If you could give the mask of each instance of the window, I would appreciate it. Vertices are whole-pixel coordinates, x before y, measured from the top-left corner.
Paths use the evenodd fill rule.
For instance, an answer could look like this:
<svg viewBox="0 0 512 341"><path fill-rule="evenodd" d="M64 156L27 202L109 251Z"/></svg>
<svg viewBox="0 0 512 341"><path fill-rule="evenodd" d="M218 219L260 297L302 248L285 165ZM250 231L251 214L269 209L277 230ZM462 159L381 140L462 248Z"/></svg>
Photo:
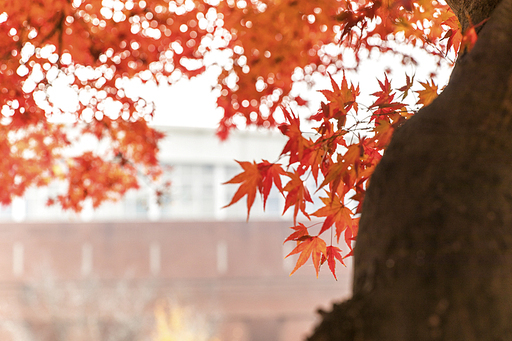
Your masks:
<svg viewBox="0 0 512 341"><path fill-rule="evenodd" d="M168 219L177 218L181 219L186 218L194 219L201 218L213 218L216 209L215 196L216 186L220 186L220 181L215 181L215 166L206 164L200 165L185 164L179 165L172 165L172 169L168 177L171 182L170 193L163 199L161 216Z"/></svg>

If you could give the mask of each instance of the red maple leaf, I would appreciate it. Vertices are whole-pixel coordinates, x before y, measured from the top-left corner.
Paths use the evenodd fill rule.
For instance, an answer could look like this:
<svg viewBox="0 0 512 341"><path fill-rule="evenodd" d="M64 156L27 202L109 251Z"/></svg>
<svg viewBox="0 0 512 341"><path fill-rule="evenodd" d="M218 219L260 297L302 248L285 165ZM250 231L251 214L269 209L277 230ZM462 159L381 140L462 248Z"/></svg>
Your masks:
<svg viewBox="0 0 512 341"><path fill-rule="evenodd" d="M310 119L318 121L333 119L337 120L337 126L338 130L342 129L346 122L347 113L353 108L357 114L358 109L358 105L356 101L357 97L360 93L359 86L355 87L351 84L350 87L344 74L340 86L336 83L330 74L329 75L333 90L321 90L320 92L324 95L327 100L327 104L323 103L321 109L317 114L312 116Z"/></svg>
<svg viewBox="0 0 512 341"><path fill-rule="evenodd" d="M307 106L309 102L309 101L304 99L300 96L297 96L293 99L296 101L297 105L302 106Z"/></svg>
<svg viewBox="0 0 512 341"><path fill-rule="evenodd" d="M449 52L450 48L453 48L456 52L460 50L459 49L462 39L460 24L458 20L455 16L451 16L441 24L446 25L450 28L444 35L440 40L448 39L446 46L445 54Z"/></svg>
<svg viewBox="0 0 512 341"><path fill-rule="evenodd" d="M292 233L284 242L284 243L288 241L297 241L302 238L308 236L309 236L308 228L302 223L299 222L296 226L291 227L291 228L296 231Z"/></svg>
<svg viewBox="0 0 512 341"><path fill-rule="evenodd" d="M302 159L304 150L310 143L303 137L302 132L300 128L300 120L293 112L289 111L285 108L282 108L285 117L288 123L279 125L279 128L283 135L287 136L289 140L288 141L282 151L281 156L288 153L290 158L290 163L298 162Z"/></svg>
<svg viewBox="0 0 512 341"><path fill-rule="evenodd" d="M344 237L346 243L349 247L350 248L350 252L346 255L343 257L345 258L349 257L353 255L353 251L352 242L355 241L358 233L359 222L360 218L358 217L359 218L354 218L351 225L345 230Z"/></svg>
<svg viewBox="0 0 512 341"><path fill-rule="evenodd" d="M406 84L402 87L398 89L398 90L402 92L401 100L404 100L408 95L409 91L413 85L414 81L414 74L412 78L407 75L406 76Z"/></svg>
<svg viewBox="0 0 512 341"><path fill-rule="evenodd" d="M478 38L477 33L474 26L471 26L471 27L467 29L465 33L463 34L460 47L460 50L464 52L470 52L475 44Z"/></svg>
<svg viewBox="0 0 512 341"><path fill-rule="evenodd" d="M307 217L309 218L308 214L305 207L307 202L313 202L309 193L308 189L304 186L304 182L300 177L299 173L295 172L287 172L286 174L290 177L290 181L286 185L283 190L284 191L289 193L286 195L285 206L283 214L287 211L289 207L294 206L294 223L296 222L296 218L298 214L299 210Z"/></svg>
<svg viewBox="0 0 512 341"><path fill-rule="evenodd" d="M391 139L392 135L394 131L394 126L385 119L380 119L376 121L373 131L375 134L373 139L376 143L375 147L380 150L386 147L389 143Z"/></svg>
<svg viewBox="0 0 512 341"><path fill-rule="evenodd" d="M346 173L350 167L354 168L358 168L361 156L361 146L358 144L353 144L348 147L346 152L342 155L338 153L338 158L337 162L332 164L327 172L324 180L319 187L319 189L331 183L331 193L333 196L336 192Z"/></svg>
<svg viewBox="0 0 512 341"><path fill-rule="evenodd" d="M337 280L336 271L336 260L338 260L341 264L346 266L341 255L341 249L337 247L331 245L326 247L326 256L322 256L322 264L327 260L328 265L331 272L336 280Z"/></svg>
<svg viewBox="0 0 512 341"><path fill-rule="evenodd" d="M263 207L265 208L268 197L271 189L274 184L281 193L283 190L281 179L281 175L285 175L286 173L282 168L280 164L275 163L271 163L266 160L262 160L262 162L257 164L260 175L260 179L259 190L263 196Z"/></svg>

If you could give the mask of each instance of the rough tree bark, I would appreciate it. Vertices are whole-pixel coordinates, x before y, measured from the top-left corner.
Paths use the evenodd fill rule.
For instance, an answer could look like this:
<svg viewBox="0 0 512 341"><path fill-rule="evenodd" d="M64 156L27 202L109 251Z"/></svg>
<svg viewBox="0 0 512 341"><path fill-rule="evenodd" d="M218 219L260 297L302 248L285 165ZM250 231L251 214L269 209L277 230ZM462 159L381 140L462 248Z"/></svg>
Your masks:
<svg viewBox="0 0 512 341"><path fill-rule="evenodd" d="M475 48L459 59L446 89L433 103L419 112L397 130L381 162L374 173L365 200L355 249L353 299L335 305L330 313L323 313L322 321L308 340L313 341L451 340L480 341L512 340L512 0L495 1L491 0L449 2L465 26L490 17L481 30Z"/></svg>

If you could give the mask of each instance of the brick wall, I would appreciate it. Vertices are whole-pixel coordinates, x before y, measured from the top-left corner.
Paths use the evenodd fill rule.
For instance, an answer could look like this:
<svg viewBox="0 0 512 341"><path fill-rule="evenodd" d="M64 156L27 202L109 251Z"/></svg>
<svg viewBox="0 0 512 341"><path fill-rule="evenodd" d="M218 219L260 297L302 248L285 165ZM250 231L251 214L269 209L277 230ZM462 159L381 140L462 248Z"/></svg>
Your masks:
<svg viewBox="0 0 512 341"><path fill-rule="evenodd" d="M0 224L0 340L53 340L151 340L155 306L167 300L188 307L210 321L221 341L285 341L300 340L312 327L316 319L315 310L320 307L327 308L332 300L347 297L350 292L350 268L340 268L339 281L335 281L326 269L316 279L313 268L308 265L289 278L294 263L283 259L283 255L291 250L292 246L281 244L289 231L287 222L201 222L82 223Z"/></svg>

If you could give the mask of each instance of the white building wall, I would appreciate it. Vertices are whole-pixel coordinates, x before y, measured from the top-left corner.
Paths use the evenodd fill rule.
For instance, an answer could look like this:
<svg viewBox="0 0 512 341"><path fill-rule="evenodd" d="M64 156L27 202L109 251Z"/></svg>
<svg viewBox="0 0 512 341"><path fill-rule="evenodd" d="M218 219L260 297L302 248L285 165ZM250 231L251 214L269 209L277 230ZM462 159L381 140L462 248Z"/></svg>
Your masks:
<svg viewBox="0 0 512 341"><path fill-rule="evenodd" d="M95 210L86 205L83 213L64 212L57 207L46 207L46 201L50 195L54 195L65 189L62 185L53 184L47 188L30 189L23 198L17 198L11 207L4 207L0 213L0 221L53 221L58 220L81 221L136 220L203 220L246 219L247 213L245 198L233 206L222 209L228 203L239 186L222 184L240 172L242 168L233 160L246 161L258 161L265 159L271 162L277 161L286 141L280 133L268 131L235 131L227 141L220 141L215 135L215 130L204 128L177 128L163 127L159 129L167 135L161 143L159 157L164 169L163 181L171 181L171 186L161 205L155 205L154 187L148 186L147 181L141 181L141 189L137 191L129 191L123 199L118 202L108 202ZM267 210L263 213L261 201L257 198L251 211L251 219L276 219L280 217L284 206L284 198L277 192L272 192L267 203Z"/></svg>

